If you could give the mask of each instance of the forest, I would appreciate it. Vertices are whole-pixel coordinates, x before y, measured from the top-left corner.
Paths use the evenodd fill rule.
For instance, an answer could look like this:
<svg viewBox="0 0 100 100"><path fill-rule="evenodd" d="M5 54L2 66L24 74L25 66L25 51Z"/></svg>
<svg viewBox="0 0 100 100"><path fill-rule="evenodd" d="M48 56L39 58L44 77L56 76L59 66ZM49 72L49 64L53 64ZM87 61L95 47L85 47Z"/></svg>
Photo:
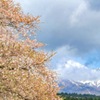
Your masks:
<svg viewBox="0 0 100 100"><path fill-rule="evenodd" d="M100 96L93 95L89 94L84 94L70 93L62 93L64 92L56 94L58 95L62 98L64 99L62 100L100 100Z"/></svg>

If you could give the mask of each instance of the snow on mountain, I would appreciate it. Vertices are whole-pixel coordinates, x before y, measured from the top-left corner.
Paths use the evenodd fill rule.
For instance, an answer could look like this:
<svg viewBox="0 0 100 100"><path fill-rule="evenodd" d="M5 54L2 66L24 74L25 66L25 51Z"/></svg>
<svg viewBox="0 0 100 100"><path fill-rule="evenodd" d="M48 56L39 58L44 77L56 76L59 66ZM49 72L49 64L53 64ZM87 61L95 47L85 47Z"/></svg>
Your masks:
<svg viewBox="0 0 100 100"><path fill-rule="evenodd" d="M81 94L79 93L84 94L91 94L100 95L100 80L96 81L88 81L90 80L84 81L78 81L66 80L62 80L62 82L60 82L60 86L64 86L63 87L61 90L61 92L74 93L76 93Z"/></svg>
<svg viewBox="0 0 100 100"><path fill-rule="evenodd" d="M80 81L80 83L87 84L91 86L93 86L100 87L100 80L96 81L92 81L86 80L88 81Z"/></svg>

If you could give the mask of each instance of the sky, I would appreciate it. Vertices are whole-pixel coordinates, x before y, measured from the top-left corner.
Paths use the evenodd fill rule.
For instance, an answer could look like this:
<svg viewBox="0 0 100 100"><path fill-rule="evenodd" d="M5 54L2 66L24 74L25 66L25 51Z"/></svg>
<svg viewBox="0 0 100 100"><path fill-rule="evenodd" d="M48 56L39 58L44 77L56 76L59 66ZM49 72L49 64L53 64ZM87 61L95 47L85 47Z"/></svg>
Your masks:
<svg viewBox="0 0 100 100"><path fill-rule="evenodd" d="M57 54L52 58L51 63L51 68L52 68L57 71L61 78L67 79L78 80L100 80L100 70L99 72L100 64L100 15L100 0L51 0L29 0L31 1L25 0L15 0L21 4L21 6L25 13L29 13L34 16L40 16L41 23L39 24L40 28L41 29L37 31L37 39L42 42L46 44L46 46L42 49L44 49L49 52L49 51L53 51Z"/></svg>

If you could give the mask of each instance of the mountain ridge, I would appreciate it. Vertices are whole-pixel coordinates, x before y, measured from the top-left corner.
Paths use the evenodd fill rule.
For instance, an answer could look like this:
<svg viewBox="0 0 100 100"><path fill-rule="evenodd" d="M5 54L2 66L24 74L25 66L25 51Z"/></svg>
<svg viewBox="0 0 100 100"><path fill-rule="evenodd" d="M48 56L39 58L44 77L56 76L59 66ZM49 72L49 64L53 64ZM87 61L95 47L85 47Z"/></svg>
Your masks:
<svg viewBox="0 0 100 100"><path fill-rule="evenodd" d="M67 80L63 80L60 82L60 86L64 88L61 88L61 92L72 93L85 94L91 94L100 95L100 80L96 81L89 81L91 80L83 81L79 81Z"/></svg>

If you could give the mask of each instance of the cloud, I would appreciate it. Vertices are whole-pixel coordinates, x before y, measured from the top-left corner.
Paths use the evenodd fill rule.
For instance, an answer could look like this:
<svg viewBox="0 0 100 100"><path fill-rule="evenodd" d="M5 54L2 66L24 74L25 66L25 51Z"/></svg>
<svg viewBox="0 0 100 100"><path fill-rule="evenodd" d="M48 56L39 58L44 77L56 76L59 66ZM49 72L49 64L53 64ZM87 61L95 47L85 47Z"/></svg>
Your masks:
<svg viewBox="0 0 100 100"><path fill-rule="evenodd" d="M100 0L95 0L97 1L93 0L85 0L88 2L90 9L98 11L100 11Z"/></svg>
<svg viewBox="0 0 100 100"><path fill-rule="evenodd" d="M94 80L92 81L96 80L94 81L100 80L100 76L99 78L100 74L100 71L99 71L95 69L89 68L86 66L80 63L73 60L67 60L65 64L61 65L63 64L58 64L58 68L56 70L59 75L59 76L61 79L65 79L77 81L81 81Z"/></svg>
<svg viewBox="0 0 100 100"><path fill-rule="evenodd" d="M85 11L87 10L87 6L86 2L82 1L79 6L75 9L75 12L74 10L72 16L71 14L71 19L70 20L72 25L75 24L75 26L81 16L83 16Z"/></svg>
<svg viewBox="0 0 100 100"><path fill-rule="evenodd" d="M65 46L63 46L59 48L54 51L56 54L55 54L53 58L52 56L51 63L51 68L56 69L58 64L58 63L62 63L60 64L65 63L66 59L71 59L69 58L73 59L71 58L75 59L73 58L77 56L78 59L77 53L78 53L76 48L73 48L68 45Z"/></svg>
<svg viewBox="0 0 100 100"><path fill-rule="evenodd" d="M47 0L33 0L29 1L25 0L17 0L15 1L20 2L23 9L25 13L29 12L31 14L36 16L39 15L41 16L40 30L38 32L37 39L47 44L48 45L44 48L48 51L48 50L57 52L57 54L52 58L51 63L52 68L56 70L57 72L61 74L60 77L63 78L75 80L99 80L100 72L92 68L99 67L100 65L100 52L99 54L100 46L100 0L95 1L95 0Z"/></svg>
<svg viewBox="0 0 100 100"><path fill-rule="evenodd" d="M16 0L20 2L25 12L28 12L36 16L36 15L40 15L41 17L41 22L45 22L40 24L41 29L38 32L37 38L47 44L46 49L51 50L56 50L56 49L66 45L69 45L74 48L77 48L80 54L90 52L94 49L99 50L100 48L100 33L99 35L100 29L100 12L92 11L94 10L90 9L90 5L93 6L93 4L96 3L95 0L87 0L89 1L83 0L70 0L72 1L66 0L56 0L58 1L50 0L33 0L29 1L21 0ZM95 2L93 3L90 2Z"/></svg>

